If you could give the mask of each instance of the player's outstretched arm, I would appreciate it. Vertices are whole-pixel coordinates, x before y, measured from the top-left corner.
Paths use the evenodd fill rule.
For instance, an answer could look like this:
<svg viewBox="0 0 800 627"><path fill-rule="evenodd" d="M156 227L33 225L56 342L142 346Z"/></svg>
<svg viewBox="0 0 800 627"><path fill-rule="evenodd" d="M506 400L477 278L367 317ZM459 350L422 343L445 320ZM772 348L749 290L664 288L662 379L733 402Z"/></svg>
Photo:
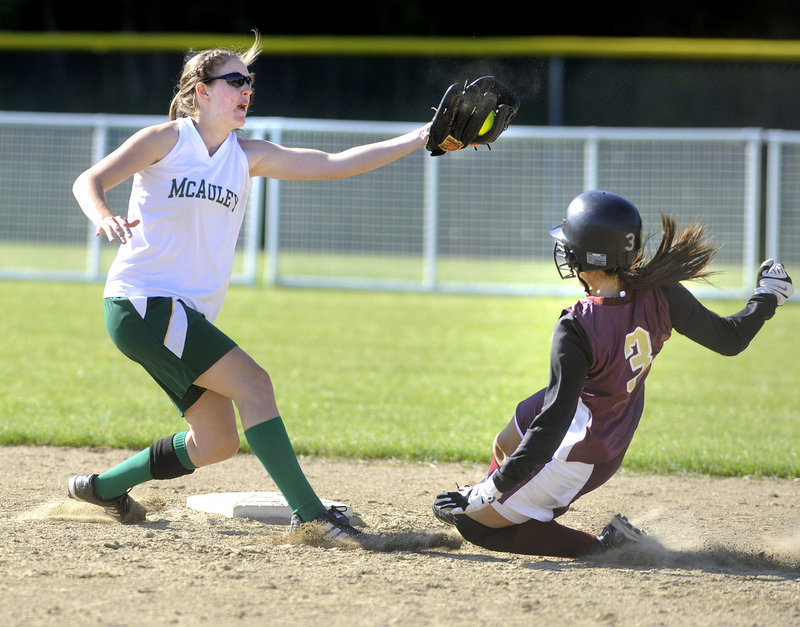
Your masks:
<svg viewBox="0 0 800 627"><path fill-rule="evenodd" d="M745 350L767 320L773 317L777 306L781 305L794 294L791 279L782 264L769 259L762 263L759 269L754 292L742 310L727 316L721 316L706 308L683 286L678 284L664 288L669 304L673 329L692 340L722 355L731 356L737 355Z"/></svg>
<svg viewBox="0 0 800 627"><path fill-rule="evenodd" d="M330 153L315 149L285 147L263 140L241 140L241 144L248 157L251 175L286 180L308 180L341 179L368 172L388 164L426 145L430 124L426 125L400 136L378 142L353 147L337 153Z"/></svg>

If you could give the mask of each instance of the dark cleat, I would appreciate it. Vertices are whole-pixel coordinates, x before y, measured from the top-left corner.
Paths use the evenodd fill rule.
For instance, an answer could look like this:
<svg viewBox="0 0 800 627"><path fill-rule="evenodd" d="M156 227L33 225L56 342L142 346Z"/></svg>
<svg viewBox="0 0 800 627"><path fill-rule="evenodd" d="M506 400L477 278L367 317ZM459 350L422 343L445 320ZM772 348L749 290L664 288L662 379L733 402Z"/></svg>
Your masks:
<svg viewBox="0 0 800 627"><path fill-rule="evenodd" d="M633 526L623 515L616 514L597 537L601 544L608 549L617 547L631 543L637 543L643 540L648 534Z"/></svg>
<svg viewBox="0 0 800 627"><path fill-rule="evenodd" d="M98 497L94 489L94 484L97 474L88 474L70 477L68 481L68 496L73 499L82 501L102 507L111 516L120 522L125 522L134 502L127 492L119 496L112 499L103 499Z"/></svg>
<svg viewBox="0 0 800 627"><path fill-rule="evenodd" d="M336 506L331 506L324 513L309 521L303 521L298 514L292 514L290 525L290 532L294 532L298 530L300 526L309 523L323 526L323 535L325 539L334 539L351 538L356 539L363 533L351 525L347 516Z"/></svg>

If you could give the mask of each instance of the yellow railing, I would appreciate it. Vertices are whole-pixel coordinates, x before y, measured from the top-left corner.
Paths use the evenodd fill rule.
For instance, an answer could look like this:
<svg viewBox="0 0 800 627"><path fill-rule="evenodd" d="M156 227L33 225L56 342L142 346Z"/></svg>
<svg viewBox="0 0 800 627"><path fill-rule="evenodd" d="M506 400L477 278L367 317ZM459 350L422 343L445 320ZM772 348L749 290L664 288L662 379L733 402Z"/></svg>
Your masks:
<svg viewBox="0 0 800 627"><path fill-rule="evenodd" d="M375 36L262 36L263 53L275 55L343 55L466 56L489 57L496 56L595 57L684 59L716 59L762 61L800 61L800 40L711 39L671 38L549 36L452 38ZM64 51L97 53L118 52L165 52L195 50L218 47L247 48L253 41L252 34L174 33L32 32L0 31L0 50L29 51Z"/></svg>

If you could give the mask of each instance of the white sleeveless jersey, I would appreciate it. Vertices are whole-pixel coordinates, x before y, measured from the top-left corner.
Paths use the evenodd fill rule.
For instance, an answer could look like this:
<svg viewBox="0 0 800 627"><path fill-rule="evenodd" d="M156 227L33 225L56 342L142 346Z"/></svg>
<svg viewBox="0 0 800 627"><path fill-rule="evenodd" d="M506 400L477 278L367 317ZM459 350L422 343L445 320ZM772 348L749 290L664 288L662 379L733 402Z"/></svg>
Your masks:
<svg viewBox="0 0 800 627"><path fill-rule="evenodd" d="M190 118L179 118L179 140L165 158L134 175L127 220L141 220L140 224L132 228L132 239L121 245L108 274L104 293L105 297L169 296L179 298L214 322L221 308L231 277L236 243L243 219L251 183L247 158L233 131L212 157Z"/></svg>

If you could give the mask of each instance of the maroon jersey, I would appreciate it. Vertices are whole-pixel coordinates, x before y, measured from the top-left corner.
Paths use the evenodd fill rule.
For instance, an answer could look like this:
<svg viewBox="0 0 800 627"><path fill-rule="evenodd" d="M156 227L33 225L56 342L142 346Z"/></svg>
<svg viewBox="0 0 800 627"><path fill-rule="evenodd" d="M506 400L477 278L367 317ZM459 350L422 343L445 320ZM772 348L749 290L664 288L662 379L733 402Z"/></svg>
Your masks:
<svg viewBox="0 0 800 627"><path fill-rule="evenodd" d="M587 297L563 311L554 329L550 360L550 380L547 387L520 403L516 413L517 421L524 435L521 444L494 474L493 481L500 492L505 492L526 480L554 457L564 460L598 464L614 459L621 461L637 427L644 408L644 383L654 359L673 330L720 354L733 355L743 351L764 324L774 314L777 302L773 296L753 295L742 310L725 318L706 308L683 286L676 284L649 290L636 291L626 297L614 298Z"/></svg>
<svg viewBox="0 0 800 627"><path fill-rule="evenodd" d="M671 324L666 299L662 291L657 289L638 292L622 298L586 297L568 309L585 333L592 350L592 361L579 397L590 413L583 438L573 444L566 457L568 461L595 463L605 462L623 453L630 443L643 411L645 381L652 363L671 333Z"/></svg>

